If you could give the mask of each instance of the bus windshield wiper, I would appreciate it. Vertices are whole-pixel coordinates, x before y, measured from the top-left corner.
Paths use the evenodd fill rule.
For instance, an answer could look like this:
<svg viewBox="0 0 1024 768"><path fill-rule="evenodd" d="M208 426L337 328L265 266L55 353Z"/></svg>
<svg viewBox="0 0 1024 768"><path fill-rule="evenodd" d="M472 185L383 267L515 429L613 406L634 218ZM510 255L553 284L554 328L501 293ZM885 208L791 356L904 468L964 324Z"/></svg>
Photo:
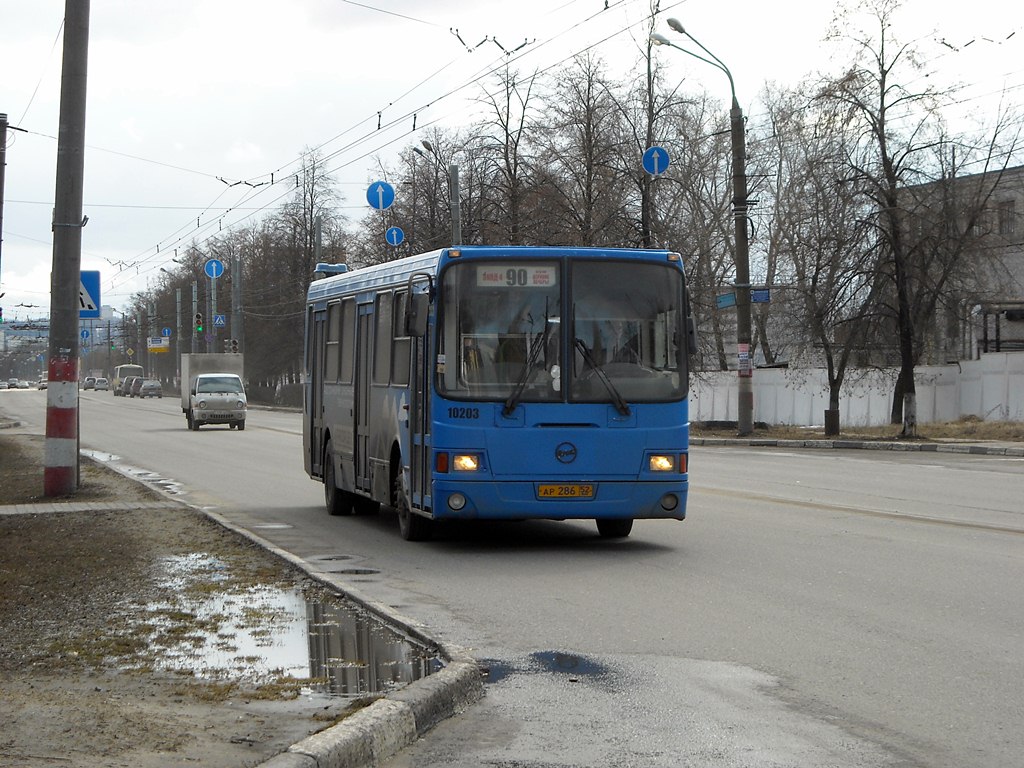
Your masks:
<svg viewBox="0 0 1024 768"><path fill-rule="evenodd" d="M619 413L624 416L630 416L630 408L615 386L601 366L596 362L583 340L577 337L574 342L575 346L580 352L584 360L604 386L610 395L615 406Z"/></svg>
<svg viewBox="0 0 1024 768"><path fill-rule="evenodd" d="M541 351L546 346L551 326L550 320L545 316L544 330L537 335L514 387L505 402L502 412L505 417L510 416L514 410L533 373Z"/></svg>

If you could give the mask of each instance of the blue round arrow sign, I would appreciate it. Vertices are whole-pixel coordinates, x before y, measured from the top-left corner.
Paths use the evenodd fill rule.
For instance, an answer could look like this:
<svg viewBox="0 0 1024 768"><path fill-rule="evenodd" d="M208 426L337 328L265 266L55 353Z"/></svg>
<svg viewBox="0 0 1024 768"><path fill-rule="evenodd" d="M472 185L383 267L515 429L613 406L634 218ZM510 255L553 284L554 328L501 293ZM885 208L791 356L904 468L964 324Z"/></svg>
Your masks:
<svg viewBox="0 0 1024 768"><path fill-rule="evenodd" d="M367 195L367 200L370 206L379 210L384 210L390 207L394 203L395 197L395 189L389 184L382 181L377 181L368 188Z"/></svg>
<svg viewBox="0 0 1024 768"><path fill-rule="evenodd" d="M389 244L396 247L404 241L404 232L400 227L394 226L387 229L385 233L385 238Z"/></svg>
<svg viewBox="0 0 1024 768"><path fill-rule="evenodd" d="M212 279L219 278L224 272L224 263L217 259L210 259L205 262L204 269L205 273Z"/></svg>
<svg viewBox="0 0 1024 768"><path fill-rule="evenodd" d="M669 168L670 162L668 152L663 148L658 146L654 146L649 148L643 153L642 160L643 169L649 174L656 176L663 174Z"/></svg>

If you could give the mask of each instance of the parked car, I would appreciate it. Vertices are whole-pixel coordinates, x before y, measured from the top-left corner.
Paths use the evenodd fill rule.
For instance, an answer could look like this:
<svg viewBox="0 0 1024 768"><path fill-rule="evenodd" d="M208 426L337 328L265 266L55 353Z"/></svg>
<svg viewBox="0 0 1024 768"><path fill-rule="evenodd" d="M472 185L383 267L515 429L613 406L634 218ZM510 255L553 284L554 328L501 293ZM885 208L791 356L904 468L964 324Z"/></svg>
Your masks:
<svg viewBox="0 0 1024 768"><path fill-rule="evenodd" d="M134 377L131 383L128 394L132 397L138 397L141 391L141 387L145 379L141 377Z"/></svg>
<svg viewBox="0 0 1024 768"><path fill-rule="evenodd" d="M107 378L101 377L97 377L95 382L94 389L97 391L109 391L109 382Z"/></svg>
<svg viewBox="0 0 1024 768"><path fill-rule="evenodd" d="M141 380L141 377L135 376L129 376L124 378L121 385L121 392L122 396L131 396L132 392L132 386L137 379Z"/></svg>
<svg viewBox="0 0 1024 768"><path fill-rule="evenodd" d="M83 381L82 388L84 390L94 389L95 387L96 377L91 376L87 376Z"/></svg>
<svg viewBox="0 0 1024 768"><path fill-rule="evenodd" d="M143 398L148 397L153 397L162 398L162 386L159 381L146 379L142 381L138 392L138 396Z"/></svg>
<svg viewBox="0 0 1024 768"><path fill-rule="evenodd" d="M41 390L43 389L47 389L47 383L48 385L47 379L44 378L39 380L37 384L37 389Z"/></svg>
<svg viewBox="0 0 1024 768"><path fill-rule="evenodd" d="M4 390L9 389L9 385L7 381L0 380L0 390Z"/></svg>

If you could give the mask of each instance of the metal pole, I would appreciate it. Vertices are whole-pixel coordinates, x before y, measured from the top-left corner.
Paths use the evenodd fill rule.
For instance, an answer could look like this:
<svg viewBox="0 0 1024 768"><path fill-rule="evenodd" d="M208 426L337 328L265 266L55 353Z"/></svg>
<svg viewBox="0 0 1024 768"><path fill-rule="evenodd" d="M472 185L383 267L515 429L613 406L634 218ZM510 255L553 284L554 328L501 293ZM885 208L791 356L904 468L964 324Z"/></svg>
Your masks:
<svg viewBox="0 0 1024 768"><path fill-rule="evenodd" d="M195 318L195 316L198 312L198 281L193 281L192 286L192 317ZM192 324L191 343L191 353L195 355L198 351L198 343L197 334L194 321Z"/></svg>
<svg viewBox="0 0 1024 768"><path fill-rule="evenodd" d="M53 251L51 281L51 296L44 480L44 495L48 497L70 495L77 490L78 468L78 412L79 300L82 230L86 221L83 215L84 160L89 21L89 0L66 0L64 40L53 228Z"/></svg>
<svg viewBox="0 0 1024 768"><path fill-rule="evenodd" d="M174 341L175 355L175 361L174 380L176 384L180 378L181 347L182 325L182 314L181 310L182 300L182 291L181 287L176 287L176 325Z"/></svg>
<svg viewBox="0 0 1024 768"><path fill-rule="evenodd" d="M452 228L452 245L455 246L462 244L461 212L460 202L459 179L459 172L458 165L454 164L450 164L449 171L450 205Z"/></svg>
<svg viewBox="0 0 1024 768"><path fill-rule="evenodd" d="M238 343L240 350L244 350L244 339L242 293L242 262L240 257L236 256L233 261L232 282L232 317L231 322L232 336Z"/></svg>
<svg viewBox="0 0 1024 768"><path fill-rule="evenodd" d="M686 30L678 20L671 18L666 21L671 29L689 38L707 57L676 45L659 34L652 34L650 40L657 45L668 45L723 71L729 80L732 102L730 111L733 184L733 207L736 255L736 284L738 381L738 431L741 436L751 434L753 430L753 374L749 263L748 198L745 164L745 138L743 113L738 102L732 73L724 63Z"/></svg>
<svg viewBox="0 0 1024 768"><path fill-rule="evenodd" d="M738 384L738 433L742 436L751 434L753 430L753 373L749 263L748 198L745 164L745 134L743 113L734 94L730 111L733 167L733 207L736 247L737 352L739 357Z"/></svg>

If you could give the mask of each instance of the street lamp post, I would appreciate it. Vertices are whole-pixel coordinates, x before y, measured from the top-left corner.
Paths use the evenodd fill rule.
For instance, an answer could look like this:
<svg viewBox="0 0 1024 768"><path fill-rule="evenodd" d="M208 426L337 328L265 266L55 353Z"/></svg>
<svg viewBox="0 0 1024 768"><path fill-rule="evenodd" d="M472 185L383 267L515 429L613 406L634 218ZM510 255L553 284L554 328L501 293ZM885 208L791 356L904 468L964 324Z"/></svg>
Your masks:
<svg viewBox="0 0 1024 768"><path fill-rule="evenodd" d="M752 327L751 318L749 263L748 196L745 163L746 151L743 113L737 99L732 74L725 64L687 31L677 19L670 18L667 23L673 30L689 39L705 53L706 57L674 44L668 38L656 33L651 35L651 41L658 45L668 45L723 71L729 79L732 99L730 112L731 130L733 198L732 202L736 248L735 268L736 272L737 347L738 363L738 432L742 437L753 432L753 366L751 348Z"/></svg>

